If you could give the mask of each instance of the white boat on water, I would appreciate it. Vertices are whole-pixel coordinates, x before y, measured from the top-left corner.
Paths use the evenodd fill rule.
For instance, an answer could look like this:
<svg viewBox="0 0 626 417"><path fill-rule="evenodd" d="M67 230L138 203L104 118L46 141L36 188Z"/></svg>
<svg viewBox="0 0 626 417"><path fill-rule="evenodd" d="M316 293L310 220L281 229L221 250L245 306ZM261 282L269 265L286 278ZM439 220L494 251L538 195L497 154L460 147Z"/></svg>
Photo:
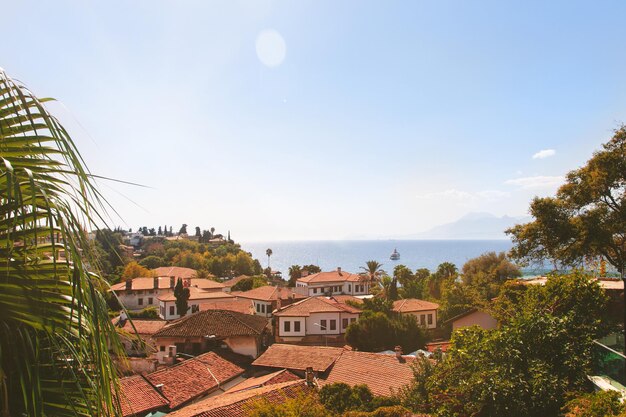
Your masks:
<svg viewBox="0 0 626 417"><path fill-rule="evenodd" d="M390 257L391 260L399 260L400 258L400 253L396 250L398 249L394 249L394 250Z"/></svg>

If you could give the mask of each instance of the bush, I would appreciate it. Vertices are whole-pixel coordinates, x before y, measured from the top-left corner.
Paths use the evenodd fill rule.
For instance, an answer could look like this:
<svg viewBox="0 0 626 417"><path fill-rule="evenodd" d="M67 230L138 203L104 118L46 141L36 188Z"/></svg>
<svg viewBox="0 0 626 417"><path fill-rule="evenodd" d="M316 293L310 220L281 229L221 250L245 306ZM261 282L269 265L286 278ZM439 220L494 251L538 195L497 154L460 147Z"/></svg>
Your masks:
<svg viewBox="0 0 626 417"><path fill-rule="evenodd" d="M413 417L421 417L414 414L407 409L401 406L396 405L396 406L381 407L369 412L359 411L350 411L343 414L343 417Z"/></svg>
<svg viewBox="0 0 626 417"><path fill-rule="evenodd" d="M618 415L626 410L625 406L621 403L619 393L615 391L602 391L583 395L569 401L563 408L564 417L613 417Z"/></svg>
<svg viewBox="0 0 626 417"><path fill-rule="evenodd" d="M138 312L128 312L128 313L131 318L150 319L159 319L158 312L156 308L157 307L147 307L142 310Z"/></svg>

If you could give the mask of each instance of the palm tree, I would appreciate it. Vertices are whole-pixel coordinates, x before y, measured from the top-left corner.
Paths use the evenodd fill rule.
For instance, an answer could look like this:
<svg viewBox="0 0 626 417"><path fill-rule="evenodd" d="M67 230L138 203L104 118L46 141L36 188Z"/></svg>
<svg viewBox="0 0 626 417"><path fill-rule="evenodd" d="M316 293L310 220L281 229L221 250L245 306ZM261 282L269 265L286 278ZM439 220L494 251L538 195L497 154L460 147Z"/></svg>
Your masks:
<svg viewBox="0 0 626 417"><path fill-rule="evenodd" d="M103 223L104 201L68 133L44 107L45 100L39 100L26 87L10 78L0 68L0 416L18 415L39 416L106 416L121 415L116 393L117 380L109 349L119 352L120 346L115 329L108 317L106 303L101 291L109 285L89 270L89 265L95 266L97 262L90 249L85 230L95 227L95 222Z"/></svg>
<svg viewBox="0 0 626 417"><path fill-rule="evenodd" d="M270 257L271 257L273 253L272 249L268 248L266 251L266 254L268 258L268 269L270 272L271 275L270 262Z"/></svg>
<svg viewBox="0 0 626 417"><path fill-rule="evenodd" d="M385 273L382 269L382 264L374 260L366 261L366 267L360 267L366 274L373 283L378 282Z"/></svg>

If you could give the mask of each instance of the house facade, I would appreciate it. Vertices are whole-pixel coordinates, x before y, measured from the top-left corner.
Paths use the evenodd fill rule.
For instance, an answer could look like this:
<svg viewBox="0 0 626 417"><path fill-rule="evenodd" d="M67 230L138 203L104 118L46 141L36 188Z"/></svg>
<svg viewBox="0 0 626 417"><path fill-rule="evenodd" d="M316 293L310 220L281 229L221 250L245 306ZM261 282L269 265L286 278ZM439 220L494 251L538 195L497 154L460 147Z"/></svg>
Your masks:
<svg viewBox="0 0 626 417"><path fill-rule="evenodd" d="M293 303L298 300L302 300L306 297L291 290L292 289L276 286L263 286L248 291L233 293L239 299L247 299L253 301L255 314L265 317L272 317L272 312L277 309Z"/></svg>
<svg viewBox="0 0 626 417"><path fill-rule="evenodd" d="M414 315L420 325L428 329L433 329L437 327L437 314L439 306L438 304L423 300L417 299L402 299L394 302L392 308L394 312L404 315Z"/></svg>
<svg viewBox="0 0 626 417"><path fill-rule="evenodd" d="M186 314L192 314L202 310L202 304L211 304L223 302L229 302L235 300L235 297L226 292L216 291L207 291L194 287L189 287L190 292L190 296L188 300L188 308ZM158 297L158 311L159 317L165 320L172 320L180 318L181 315L176 306L176 298L173 292Z"/></svg>
<svg viewBox="0 0 626 417"><path fill-rule="evenodd" d="M197 355L215 348L225 346L235 353L256 358L261 351L270 343L272 330L268 320L263 317L224 310L207 310L186 316L169 324L152 336L157 349L155 356L163 364L171 355L172 345L177 353L184 353L192 355Z"/></svg>
<svg viewBox="0 0 626 417"><path fill-rule="evenodd" d="M124 282L115 284L111 286L111 290L115 293L123 306L127 309L133 311L138 311L150 306L159 307L158 299L168 294L173 294L174 288L179 277L171 276L161 276L159 277L141 277L127 280ZM223 292L224 285L209 279L189 278L181 278L185 286L198 288L208 292Z"/></svg>
<svg viewBox="0 0 626 417"><path fill-rule="evenodd" d="M340 294L349 295L368 295L370 292L371 280L366 276L343 271L339 266L335 271L315 273L298 279L294 291L299 294L311 297Z"/></svg>
<svg viewBox="0 0 626 417"><path fill-rule="evenodd" d="M276 330L275 335L277 343L296 343L316 341L327 344L343 344L343 337L348 326L358 320L361 310L338 301L331 297L317 296L319 297L311 297L282 308L274 313Z"/></svg>

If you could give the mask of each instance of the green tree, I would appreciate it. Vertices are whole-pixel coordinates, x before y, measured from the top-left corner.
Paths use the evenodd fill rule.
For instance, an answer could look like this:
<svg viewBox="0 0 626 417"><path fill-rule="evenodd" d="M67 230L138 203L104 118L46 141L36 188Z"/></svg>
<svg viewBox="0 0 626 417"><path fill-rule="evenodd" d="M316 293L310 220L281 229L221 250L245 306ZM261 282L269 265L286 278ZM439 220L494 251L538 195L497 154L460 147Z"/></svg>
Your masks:
<svg viewBox="0 0 626 417"><path fill-rule="evenodd" d="M186 234L187 234L187 224L183 224L179 230L179 235Z"/></svg>
<svg viewBox="0 0 626 417"><path fill-rule="evenodd" d="M291 287L295 287L297 279L301 278L302 274L302 268L298 265L292 265L289 269L289 277L288 286Z"/></svg>
<svg viewBox="0 0 626 417"><path fill-rule="evenodd" d="M155 269L162 266L166 266L166 263L164 258L157 256L152 255L146 257L139 261L139 264L144 267L151 270L151 269Z"/></svg>
<svg viewBox="0 0 626 417"><path fill-rule="evenodd" d="M309 274L313 274L321 272L321 268L320 267L316 265L310 264L311 265L306 265L302 266L302 271L307 271Z"/></svg>
<svg viewBox="0 0 626 417"><path fill-rule="evenodd" d="M270 275L271 273L270 262L270 258L273 254L273 253L272 249L268 248L266 251L266 254L268 258L268 268L270 271Z"/></svg>
<svg viewBox="0 0 626 417"><path fill-rule="evenodd" d="M0 373L0 413L4 416L31 416L122 415L115 398L116 372L108 350L120 353L121 348L116 331L108 316L105 299L101 291L109 284L88 270L98 264L85 232L101 221L103 214L97 211L104 203L72 139L60 123L26 87L10 78L0 68L0 231Z"/></svg>
<svg viewBox="0 0 626 417"><path fill-rule="evenodd" d="M196 226L195 229L195 235L196 237L200 237L202 236L200 227Z"/></svg>
<svg viewBox="0 0 626 417"><path fill-rule="evenodd" d="M404 265L396 265L394 268L393 277L401 284L399 285L405 286L409 283L413 281L415 277L410 269Z"/></svg>
<svg viewBox="0 0 626 417"><path fill-rule="evenodd" d="M377 282L386 274L382 269L383 264L380 263L374 260L366 261L366 266L360 267L366 274L373 283Z"/></svg>
<svg viewBox="0 0 626 417"><path fill-rule="evenodd" d="M184 287L181 279L179 278L174 289L175 303L177 311L180 317L185 316L189 307L188 302L190 296L190 292L189 288Z"/></svg>
<svg viewBox="0 0 626 417"><path fill-rule="evenodd" d="M599 152L595 152L589 161L582 167L567 173L565 184L558 189L555 197L535 198L530 205L530 211L535 220L507 230L515 245L511 252L513 258L528 262L548 260L566 265L579 265L586 256L601 256L620 272L622 280L626 283L626 183L626 126L621 126ZM626 307L624 313L624 322L626 323ZM626 324L624 330L626 335Z"/></svg>
<svg viewBox="0 0 626 417"><path fill-rule="evenodd" d="M562 411L565 417L612 417L623 416L626 412L626 408L621 401L621 397L619 391L600 391L598 392L588 393L577 397L567 402Z"/></svg>
<svg viewBox="0 0 626 417"><path fill-rule="evenodd" d="M440 299L442 292L444 286L457 280L458 275L458 271L455 265L448 262L444 262L438 266L437 271L428 278L427 285L429 296L436 299Z"/></svg>
<svg viewBox="0 0 626 417"><path fill-rule="evenodd" d="M309 393L305 393L295 398L286 398L282 401L278 403L274 403L262 398L250 405L246 415L250 417L333 417L331 413L320 403L314 392Z"/></svg>
<svg viewBox="0 0 626 417"><path fill-rule="evenodd" d="M488 252L475 258L468 260L464 265L462 271L462 284L472 287L482 301L488 301L497 295L502 284L509 279L520 277L522 275L520 269L508 259L506 254L502 252L498 254L494 252Z"/></svg>
<svg viewBox="0 0 626 417"><path fill-rule="evenodd" d="M349 325L347 329L345 337L348 344L356 349L364 351L375 352L394 349L398 345L402 346L404 352L411 352L423 347L426 341L426 335L424 330L418 323L414 315L401 315L390 317L384 313L365 311L361 316L358 321Z"/></svg>

